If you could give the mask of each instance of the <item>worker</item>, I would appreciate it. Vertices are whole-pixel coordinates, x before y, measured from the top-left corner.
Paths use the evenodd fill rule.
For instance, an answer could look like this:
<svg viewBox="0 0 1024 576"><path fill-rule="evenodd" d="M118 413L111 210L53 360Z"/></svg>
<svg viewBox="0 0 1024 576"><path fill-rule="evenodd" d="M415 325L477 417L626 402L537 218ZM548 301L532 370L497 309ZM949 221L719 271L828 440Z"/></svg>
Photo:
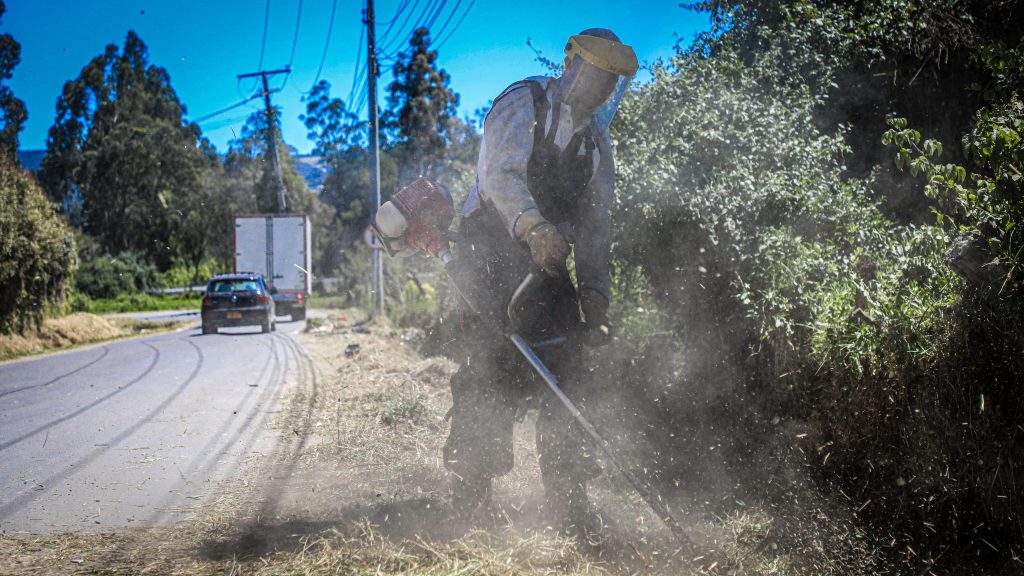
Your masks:
<svg viewBox="0 0 1024 576"><path fill-rule="evenodd" d="M498 317L525 276L534 269L541 280L527 296L515 330L530 342L550 341L562 336L571 336L564 344L538 347L538 353L569 394L579 401L585 400L586 369L581 364L584 349L575 342L601 347L613 338L607 314L610 302L610 210L613 200L614 165L608 132L611 119L638 66L634 51L608 29L592 28L570 37L566 44L563 72L559 77L531 77L508 86L494 101L484 123L476 183L463 206L456 258L473 272L472 285L486 291ZM452 379L451 429L444 448L444 464L452 473L452 506L466 518L489 502L492 481L513 469L513 426L531 404L539 408L536 436L545 495L545 511L558 527L579 536L595 518L587 498L587 483L602 472L584 433L568 411L551 396L506 338L495 338L478 315L463 313L459 341L454 345L461 366ZM566 266L570 254L574 255L575 284Z"/></svg>

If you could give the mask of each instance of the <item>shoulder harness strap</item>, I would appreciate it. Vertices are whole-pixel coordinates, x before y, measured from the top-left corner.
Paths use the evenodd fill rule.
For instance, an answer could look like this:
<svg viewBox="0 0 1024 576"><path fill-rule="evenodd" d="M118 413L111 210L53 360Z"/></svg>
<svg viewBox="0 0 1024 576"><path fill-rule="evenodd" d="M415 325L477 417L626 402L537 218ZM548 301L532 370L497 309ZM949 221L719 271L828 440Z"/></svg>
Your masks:
<svg viewBox="0 0 1024 576"><path fill-rule="evenodd" d="M492 104L491 109L501 100L512 92L524 87L529 88L533 101L535 117L534 142L535 147L546 139L546 125L547 115L551 107L547 98L545 85L539 80L532 77L511 84L496 97ZM553 125L557 125L558 106L555 110L556 116L553 120Z"/></svg>

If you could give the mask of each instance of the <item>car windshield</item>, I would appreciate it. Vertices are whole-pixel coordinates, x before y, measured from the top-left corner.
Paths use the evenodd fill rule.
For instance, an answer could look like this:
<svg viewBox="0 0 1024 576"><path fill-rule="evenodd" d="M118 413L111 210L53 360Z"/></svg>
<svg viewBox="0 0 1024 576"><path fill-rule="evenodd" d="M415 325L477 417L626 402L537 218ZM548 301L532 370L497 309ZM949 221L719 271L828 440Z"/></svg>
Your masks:
<svg viewBox="0 0 1024 576"><path fill-rule="evenodd" d="M230 280L220 280L211 282L209 292L214 293L247 292L259 290L259 284L257 280L235 279Z"/></svg>

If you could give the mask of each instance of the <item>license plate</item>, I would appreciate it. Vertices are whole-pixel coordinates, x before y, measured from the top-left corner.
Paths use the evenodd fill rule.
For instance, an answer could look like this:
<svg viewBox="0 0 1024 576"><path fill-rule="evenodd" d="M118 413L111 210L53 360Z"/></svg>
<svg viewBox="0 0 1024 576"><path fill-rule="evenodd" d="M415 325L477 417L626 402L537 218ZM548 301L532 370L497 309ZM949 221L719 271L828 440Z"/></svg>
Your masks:
<svg viewBox="0 0 1024 576"><path fill-rule="evenodd" d="M230 319L241 319L242 315L241 312L228 312L227 314L227 318Z"/></svg>

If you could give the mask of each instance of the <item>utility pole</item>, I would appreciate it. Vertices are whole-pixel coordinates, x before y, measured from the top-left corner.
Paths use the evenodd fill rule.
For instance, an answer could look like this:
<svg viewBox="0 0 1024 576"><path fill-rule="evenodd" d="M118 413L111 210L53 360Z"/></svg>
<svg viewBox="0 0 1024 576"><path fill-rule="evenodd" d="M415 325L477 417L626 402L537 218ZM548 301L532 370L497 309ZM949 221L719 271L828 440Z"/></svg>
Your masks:
<svg viewBox="0 0 1024 576"><path fill-rule="evenodd" d="M377 105L377 77L379 73L375 43L374 0L367 0L365 15L365 23L367 27L367 35L368 97L370 165L369 172L372 195L371 210L371 222L375 220L377 210L381 203L380 188L380 179L378 110ZM372 276L373 309L375 315L384 315L383 275L383 266L380 249L372 251Z"/></svg>
<svg viewBox="0 0 1024 576"><path fill-rule="evenodd" d="M268 76L291 73L289 66L281 69L269 71L262 71L238 75L238 79L260 76L262 80L263 93L267 120L267 141L278 193L278 214L287 212L286 190L284 185L276 138L276 126L270 96L272 92L268 85Z"/></svg>

